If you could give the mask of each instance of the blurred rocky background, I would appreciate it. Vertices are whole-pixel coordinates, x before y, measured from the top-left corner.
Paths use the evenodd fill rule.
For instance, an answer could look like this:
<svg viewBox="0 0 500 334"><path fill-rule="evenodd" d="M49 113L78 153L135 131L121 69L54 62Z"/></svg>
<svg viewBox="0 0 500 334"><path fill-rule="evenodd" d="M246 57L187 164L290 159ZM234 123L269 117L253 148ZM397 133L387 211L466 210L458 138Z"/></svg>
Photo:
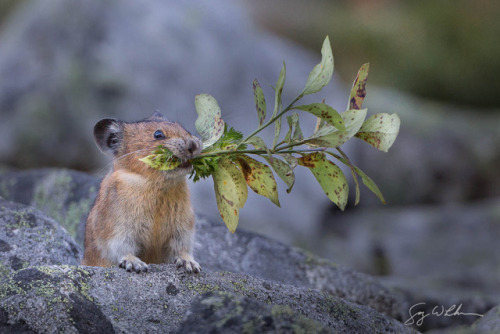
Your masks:
<svg viewBox="0 0 500 334"><path fill-rule="evenodd" d="M330 36L335 58L335 75L331 84L308 101L325 100L340 111L345 109L350 85L361 63L371 62L365 105L371 114L380 112L399 113L402 123L399 137L387 155L355 139L345 149L352 161L373 178L384 194L389 205L383 206L367 189L362 189L361 204L340 213L327 199L308 170L297 170L297 184L290 195L280 188L281 210L265 199L252 194L241 214L240 227L308 250L356 270L379 276L385 285L405 291L411 301L449 305L463 302L463 311L484 313L500 302L500 258L497 247L500 236L500 66L500 5L497 0L465 1L402 1L278 0L157 2L133 1L4 0L0 5L0 168L4 173L44 167L70 168L103 176L110 164L93 143L92 127L100 118L111 117L127 120L143 119L157 108L195 133L194 95L208 92L219 101L225 121L247 133L257 125L251 83L257 77L268 99L272 102L272 89L284 60L288 68L283 101L289 101L302 89L310 70L320 60L320 46L326 34ZM191 185L196 212L222 224L217 212L211 180ZM474 317L435 318L419 330L471 323ZM8 198L16 184L5 176L0 183L0 195ZM314 120L304 119L303 131L313 130ZM52 192L38 189L45 198Z"/></svg>

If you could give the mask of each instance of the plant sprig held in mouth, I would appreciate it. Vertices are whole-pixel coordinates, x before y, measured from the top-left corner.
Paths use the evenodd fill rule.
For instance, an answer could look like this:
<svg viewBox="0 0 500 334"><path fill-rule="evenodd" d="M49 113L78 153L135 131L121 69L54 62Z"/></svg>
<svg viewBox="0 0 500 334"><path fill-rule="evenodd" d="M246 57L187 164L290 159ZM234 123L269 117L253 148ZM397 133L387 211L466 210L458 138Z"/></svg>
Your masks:
<svg viewBox="0 0 500 334"><path fill-rule="evenodd" d="M274 106L272 114L268 117L267 106L263 91L257 80L252 83L258 120L258 128L250 134L246 136L227 125L222 119L220 109L216 100L208 94L196 95L195 105L198 116L195 125L203 141L203 150L200 155L190 161L193 166L192 178L194 182L211 176L213 179L217 205L222 218L229 230L234 233L238 224L240 210L246 202L249 187L258 194L267 197L276 205L280 206L275 178L272 171L288 186L287 193L292 190L295 180L294 169L298 166L306 167L311 171L328 198L343 211L347 203L349 188L347 180L340 167L330 159L337 160L349 167L355 184L355 205L359 203L360 195L358 175L367 187L385 204L384 197L373 180L351 162L340 146L353 137L359 138L378 149L387 152L394 142L399 132L400 120L397 114L378 113L366 119L368 109L361 109L366 93L365 87L369 68L368 62L361 67L351 90L346 110L340 113L324 102L301 105L297 104L304 96L321 91L331 80L334 67L334 61L328 36L321 49L322 61L313 68L301 93L287 106L283 108L282 95L286 74L286 66L284 62L275 87ZM176 169L181 163L168 149L161 146L151 154L141 160L153 168L164 170ZM316 127L309 137L304 136L299 121L299 113L292 110L314 114L317 118ZM269 145L257 134L274 124L274 141ZM254 159L251 155L260 157L262 161ZM287 131L282 136L282 127Z"/></svg>

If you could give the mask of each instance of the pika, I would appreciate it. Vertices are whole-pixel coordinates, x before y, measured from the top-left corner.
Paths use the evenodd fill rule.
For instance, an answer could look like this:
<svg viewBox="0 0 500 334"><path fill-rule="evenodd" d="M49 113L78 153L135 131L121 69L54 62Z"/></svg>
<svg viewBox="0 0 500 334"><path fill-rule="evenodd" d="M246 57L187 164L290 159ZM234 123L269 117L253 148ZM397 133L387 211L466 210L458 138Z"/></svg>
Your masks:
<svg viewBox="0 0 500 334"><path fill-rule="evenodd" d="M85 233L85 249L82 264L92 266L111 266L116 265L129 271L143 272L148 270L148 263L166 263L172 261L179 267L184 267L187 272L200 272L201 267L194 259L192 253L195 228L195 216L190 200L186 177L193 169L188 160L200 154L202 146L200 139L190 134L178 123L169 122L160 112L154 112L148 119L136 122L126 122L113 119L102 119L94 126L94 136L97 145L103 153L112 153L113 157L112 169L103 179L95 202L88 216ZM175 170L161 171L150 167L139 160L154 151L159 145L163 145L182 161Z"/></svg>

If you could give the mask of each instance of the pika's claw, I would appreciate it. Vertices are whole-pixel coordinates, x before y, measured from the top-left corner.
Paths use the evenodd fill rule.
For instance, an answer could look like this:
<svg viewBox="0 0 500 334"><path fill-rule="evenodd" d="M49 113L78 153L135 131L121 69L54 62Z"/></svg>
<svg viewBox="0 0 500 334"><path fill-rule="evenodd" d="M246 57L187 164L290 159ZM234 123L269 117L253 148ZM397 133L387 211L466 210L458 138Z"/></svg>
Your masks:
<svg viewBox="0 0 500 334"><path fill-rule="evenodd" d="M131 255L127 255L127 256L122 257L120 261L119 267L123 268L130 272L133 270L138 273L143 272L147 272L148 270L148 265L137 257Z"/></svg>
<svg viewBox="0 0 500 334"><path fill-rule="evenodd" d="M180 257L177 257L174 261L178 269L179 268L184 267L186 271L186 272L190 273L194 272L195 273L199 273L201 270L201 266L194 259L188 260L184 259Z"/></svg>

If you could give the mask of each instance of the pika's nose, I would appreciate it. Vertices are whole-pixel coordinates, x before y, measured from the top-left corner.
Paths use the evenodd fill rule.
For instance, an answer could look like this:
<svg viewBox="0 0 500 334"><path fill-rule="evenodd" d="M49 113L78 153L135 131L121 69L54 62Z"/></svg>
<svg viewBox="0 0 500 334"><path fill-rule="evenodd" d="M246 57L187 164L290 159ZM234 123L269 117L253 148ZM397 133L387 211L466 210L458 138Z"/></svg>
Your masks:
<svg viewBox="0 0 500 334"><path fill-rule="evenodd" d="M196 141L189 139L186 144L187 146L187 150L192 157L199 149L199 145Z"/></svg>

